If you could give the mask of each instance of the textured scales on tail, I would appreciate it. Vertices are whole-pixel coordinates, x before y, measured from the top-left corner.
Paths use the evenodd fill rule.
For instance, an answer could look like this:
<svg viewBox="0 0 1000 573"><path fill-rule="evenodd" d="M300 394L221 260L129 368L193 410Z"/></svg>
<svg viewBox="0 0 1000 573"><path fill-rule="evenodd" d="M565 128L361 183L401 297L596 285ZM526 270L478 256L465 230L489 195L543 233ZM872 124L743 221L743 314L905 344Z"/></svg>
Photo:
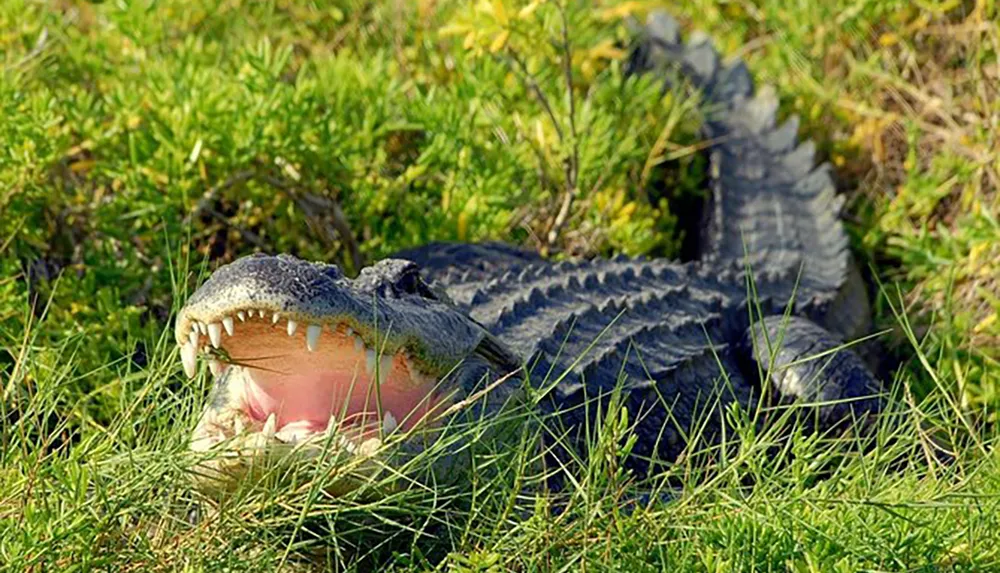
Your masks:
<svg viewBox="0 0 1000 573"><path fill-rule="evenodd" d="M824 300L840 290L846 281L850 256L847 238L838 218L843 201L836 193L828 164L815 166L815 146L812 141L798 142L798 118L793 116L780 125L777 121L778 99L770 85L757 91L746 65L740 59L725 65L707 36L695 33L687 43L682 43L678 23L664 12L651 14L643 31L645 38L632 53L631 68L635 73L680 66L683 76L702 92L706 117L701 131L706 140L714 142L709 150L711 194L702 260L720 267L749 264L763 285L789 296L798 276L798 301Z"/></svg>

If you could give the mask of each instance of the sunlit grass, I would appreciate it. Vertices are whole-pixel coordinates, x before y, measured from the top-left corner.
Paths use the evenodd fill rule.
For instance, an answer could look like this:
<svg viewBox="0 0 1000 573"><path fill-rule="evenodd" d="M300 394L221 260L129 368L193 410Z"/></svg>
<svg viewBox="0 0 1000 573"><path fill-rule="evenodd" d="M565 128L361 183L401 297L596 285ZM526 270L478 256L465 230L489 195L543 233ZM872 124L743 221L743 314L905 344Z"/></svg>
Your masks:
<svg viewBox="0 0 1000 573"><path fill-rule="evenodd" d="M613 401L586 434L590 456L567 461L573 476L559 492L547 492L541 427L559 428L528 403L500 418L453 428L451 439L398 469L389 467L342 497L323 493L340 475L327 466L277 469L217 500L192 486L197 463L186 448L210 383L204 373L189 381L182 375L168 326L182 300L211 264L257 249L285 251L356 265L329 218L305 211L298 193L340 199L363 258L374 259L403 246L432 239L507 239L538 247L562 198L566 145L559 143L554 124L569 127L559 72L539 75L554 108L555 124L506 66L489 55L499 30L483 26L479 60L466 53L462 38L440 33L458 3L177 3L46 4L17 0L0 4L0 383L0 562L6 570L368 570L826 570L997 569L1000 523L995 414L1000 398L998 295L997 10L995 2L725 2L694 0L667 5L687 27L707 30L725 54L740 54L761 81L778 84L783 113L798 113L852 199L846 216L856 255L874 278L877 328L890 329L887 380L896 400L892 411L868 440L805 435L789 409L770 412L762 429L747 412L730 411L735 447L691 452L650 480L637 480L623 468L633 419ZM689 154L698 113L672 94L658 101L656 83L636 84L622 96L614 44L626 28L614 18L579 35L578 79L596 103L582 118L584 191L561 237L568 250L675 253L679 241L673 210L644 196L650 166L669 160L664 175L678 189L695 189L703 175L698 156ZM455 483L436 483L430 468L462 444L472 470ZM601 19L656 4L611 2ZM496 444L474 439L495 423L508 439Z"/></svg>
<svg viewBox="0 0 1000 573"><path fill-rule="evenodd" d="M896 400L870 436L825 436L805 433L790 408L770 413L763 427L743 408L725 412L734 430L721 445L691 451L653 478L640 479L625 469L634 417L612 398L586 432L588 456L569 459L564 467L553 467L543 454L555 442L540 439L545 426L560 440L567 438L533 406L540 394L528 388L524 405L448 429L447 438L401 466L386 466L347 492L328 494L346 470L332 463L272 465L223 496L194 487L198 459L186 447L207 393L206 368L192 381L182 375L177 353L169 333L150 343L149 365L139 369L128 363L110 365L120 397L106 423L87 416L89 397L77 395L71 376L75 340L56 350L56 367L37 361L30 330L7 381L3 431L0 555L10 570L83 567L164 570L186 567L196 570L354 568L499 570L606 568L653 570L678 567L717 570L890 570L929 567L988 568L1000 564L1000 473L993 450L995 431L970 424L957 406L958 389L941 386L925 400L914 400L905 373L892 382ZM437 482L434 466L462 455L462 478ZM913 351L929 377L938 377L915 337ZM549 491L546 477L567 471L561 490ZM497 429L503 440L482 440L487 428ZM900 315L900 329L913 335L904 316ZM698 441L697 423L688 439Z"/></svg>

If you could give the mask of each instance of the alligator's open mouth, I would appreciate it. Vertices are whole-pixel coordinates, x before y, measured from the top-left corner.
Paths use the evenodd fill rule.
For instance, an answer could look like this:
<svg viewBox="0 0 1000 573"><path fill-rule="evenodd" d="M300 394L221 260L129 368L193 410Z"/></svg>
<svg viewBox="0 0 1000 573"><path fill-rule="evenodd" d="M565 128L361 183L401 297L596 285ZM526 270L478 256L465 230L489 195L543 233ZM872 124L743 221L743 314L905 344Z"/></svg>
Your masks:
<svg viewBox="0 0 1000 573"><path fill-rule="evenodd" d="M207 363L216 381L191 439L191 450L205 454L198 463L200 484L224 487L255 468L256 460L306 460L314 458L352 461L334 465L348 473L368 472L425 450L448 426L455 413L469 407L470 392L498 372L510 372L520 361L490 337L483 327L440 297L420 279L418 267L408 261L387 259L361 270L357 278L349 279L334 265L308 262L286 255L252 255L219 267L189 298L176 319L175 334L185 373L194 378L200 362ZM502 404L513 390L493 391L485 399ZM392 447L383 449L389 436Z"/></svg>
<svg viewBox="0 0 1000 573"><path fill-rule="evenodd" d="M403 348L389 352L371 336L367 339L343 322L324 323L320 322L301 323L273 312L247 308L208 321L185 315L181 327L188 331L188 340L181 344L182 361L187 375L194 376L199 355L205 357L216 380L225 379L225 390L200 423L193 446L197 450L207 450L229 440L249 436L258 447L281 444L295 445L323 443L329 435L336 435L336 444L353 451L365 444L377 443L395 431L408 431L439 412L443 399L437 392L437 380L422 373Z"/></svg>

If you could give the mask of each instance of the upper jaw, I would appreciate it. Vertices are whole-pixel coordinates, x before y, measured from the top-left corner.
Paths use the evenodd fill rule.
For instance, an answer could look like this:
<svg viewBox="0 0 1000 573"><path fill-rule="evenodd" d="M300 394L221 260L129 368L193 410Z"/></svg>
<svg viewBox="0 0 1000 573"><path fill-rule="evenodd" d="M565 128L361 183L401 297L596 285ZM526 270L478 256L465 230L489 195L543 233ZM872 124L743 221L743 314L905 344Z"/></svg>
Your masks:
<svg viewBox="0 0 1000 573"><path fill-rule="evenodd" d="M319 351L325 335L339 335L349 341L355 351L364 353L366 374L371 375L388 373L390 369L384 362L391 359L395 354L407 354L406 349L390 340L390 336L381 336L347 317L303 318L301 313L287 319L288 314L263 308L247 308L224 313L216 320L207 319L199 320L195 312L183 311L177 323L175 334L180 349L183 367L187 377L193 377L197 370L197 357L204 349L216 355L208 361L213 374L217 375L231 356L225 356L226 342L236 336L240 329L265 327L278 334L284 333L291 338L301 339L304 349L311 353ZM410 370L416 375L424 370L417 360L405 355Z"/></svg>
<svg viewBox="0 0 1000 573"><path fill-rule="evenodd" d="M473 352L487 334L483 327L447 303L428 296L429 290L421 285L405 287L417 292L402 291L400 285L412 285L415 265L389 259L367 268L354 280L344 277L336 266L304 261L286 255L272 256L255 255L243 258L219 268L190 298L178 316L175 327L175 339L180 348L204 335L215 346L236 327L242 314L284 325L292 334L302 328L307 342L325 328L350 328L368 347L377 347L384 353L395 353L404 348L426 373L441 374ZM188 348L185 369L190 373L192 351Z"/></svg>

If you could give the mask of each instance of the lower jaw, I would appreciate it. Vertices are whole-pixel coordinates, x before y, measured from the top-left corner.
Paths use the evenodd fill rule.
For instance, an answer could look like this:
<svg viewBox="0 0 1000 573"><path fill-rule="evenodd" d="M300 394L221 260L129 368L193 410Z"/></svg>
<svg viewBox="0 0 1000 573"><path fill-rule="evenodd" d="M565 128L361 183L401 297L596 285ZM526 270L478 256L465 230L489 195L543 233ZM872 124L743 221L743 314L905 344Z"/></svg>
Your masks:
<svg viewBox="0 0 1000 573"><path fill-rule="evenodd" d="M380 459L384 443L392 436L418 430L422 436L427 429L426 419L416 429L412 423L388 428L375 412L365 412L365 424L358 423L358 414L346 421L338 421L337 416L331 416L325 426L317 420L295 420L278 427L276 415L270 414L262 421L262 413L253 411L246 390L249 377L243 367L229 366L221 370L216 379L216 386L208 408L199 421L190 444L190 450L199 456L195 471L196 481L203 490L231 490L237 482L266 468L274 468L276 463L306 466L311 462L332 462L341 474L353 476L348 487L341 483L336 489L342 492L355 488L356 484L382 466Z"/></svg>
<svg viewBox="0 0 1000 573"><path fill-rule="evenodd" d="M226 409L221 411L206 413L200 421L190 444L190 450L197 456L193 469L194 481L198 488L207 493L224 493L233 491L240 482L255 482L263 478L281 478L291 470L298 472L321 469L328 484L324 489L330 494L341 495L357 488L379 472L384 466L382 455L387 436L381 436L375 431L350 433L338 430L314 432L298 440L292 441L247 424L242 431L225 434L219 431L220 424L232 424L232 420L251 420L242 410Z"/></svg>
<svg viewBox="0 0 1000 573"><path fill-rule="evenodd" d="M383 442L375 437L358 446L332 435L326 445L298 444L293 446L277 442L266 442L253 435L229 439L224 448L198 454L191 469L194 484L198 490L211 496L228 494L246 485L254 488L259 484L317 483L324 492L333 495L342 495L361 488L366 484L374 484L387 465L382 458Z"/></svg>
<svg viewBox="0 0 1000 573"><path fill-rule="evenodd" d="M310 430L291 428L296 424L290 424L277 433L271 428L250 423L250 417L240 410L231 410L205 415L195 430L190 449L197 452L215 450L232 455L255 455L273 450L285 452L300 451L306 454L335 448L354 455L371 453L381 444L385 435L373 426L365 428L354 427L345 429L333 428ZM224 426L230 430L224 431Z"/></svg>

